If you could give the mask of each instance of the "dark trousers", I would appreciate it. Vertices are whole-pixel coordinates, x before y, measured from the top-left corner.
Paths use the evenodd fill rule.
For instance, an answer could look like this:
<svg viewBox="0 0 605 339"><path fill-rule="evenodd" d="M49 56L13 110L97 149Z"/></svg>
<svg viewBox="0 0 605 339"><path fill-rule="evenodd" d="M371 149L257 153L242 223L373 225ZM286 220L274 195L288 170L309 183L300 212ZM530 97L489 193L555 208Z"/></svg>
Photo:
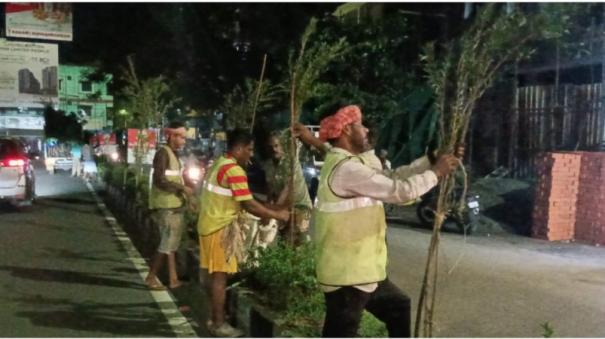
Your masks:
<svg viewBox="0 0 605 339"><path fill-rule="evenodd" d="M366 310L385 323L390 337L411 337L410 326L410 298L402 291L387 279L378 283L377 289L370 294L350 286L343 287L333 292L324 293L326 306L326 315L322 333L322 337L356 337L363 310Z"/></svg>

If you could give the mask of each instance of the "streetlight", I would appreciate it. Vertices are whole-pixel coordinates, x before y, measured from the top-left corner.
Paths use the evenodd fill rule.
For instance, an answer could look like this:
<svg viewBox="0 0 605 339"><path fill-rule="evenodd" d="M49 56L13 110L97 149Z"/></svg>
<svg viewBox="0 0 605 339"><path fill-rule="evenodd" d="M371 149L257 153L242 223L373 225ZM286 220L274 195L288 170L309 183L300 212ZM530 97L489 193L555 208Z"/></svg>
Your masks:
<svg viewBox="0 0 605 339"><path fill-rule="evenodd" d="M128 111L125 109L120 109L118 112L119 115L123 117L124 125L124 129L126 129L126 125L127 121L126 116L128 115Z"/></svg>

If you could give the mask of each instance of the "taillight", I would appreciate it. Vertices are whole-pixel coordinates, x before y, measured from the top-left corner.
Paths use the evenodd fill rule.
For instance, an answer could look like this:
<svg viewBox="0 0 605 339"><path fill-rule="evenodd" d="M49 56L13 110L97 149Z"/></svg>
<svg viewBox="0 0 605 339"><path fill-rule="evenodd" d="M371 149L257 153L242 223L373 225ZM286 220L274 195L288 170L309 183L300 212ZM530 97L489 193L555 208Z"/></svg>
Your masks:
<svg viewBox="0 0 605 339"><path fill-rule="evenodd" d="M28 164L26 159L18 158L5 158L7 159L3 159L0 161L0 165L4 167L18 167L25 166Z"/></svg>
<svg viewBox="0 0 605 339"><path fill-rule="evenodd" d="M20 159L10 159L8 162L9 166L24 166L25 162L24 160Z"/></svg>

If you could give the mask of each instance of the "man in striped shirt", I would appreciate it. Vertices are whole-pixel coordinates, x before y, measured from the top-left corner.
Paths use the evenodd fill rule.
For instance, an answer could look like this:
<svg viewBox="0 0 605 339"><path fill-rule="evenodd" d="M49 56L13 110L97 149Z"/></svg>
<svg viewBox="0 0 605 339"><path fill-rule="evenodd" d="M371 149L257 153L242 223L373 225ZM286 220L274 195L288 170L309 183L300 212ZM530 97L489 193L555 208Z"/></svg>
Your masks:
<svg viewBox="0 0 605 339"><path fill-rule="evenodd" d="M266 207L254 199L248 187L247 175L244 169L249 162L253 154L254 143L252 135L244 130L237 129L228 133L227 142L227 153L215 161L205 178L200 206L200 213L198 221L198 232L200 236L200 266L210 277L206 282L211 300L211 321L209 330L214 335L220 337L236 337L244 334L240 331L235 329L225 322L225 293L228 274L237 273L237 261L234 256L228 257L222 243L225 228L235 220L242 209L258 217L267 219L271 218L286 221L290 218L288 209L274 210Z"/></svg>

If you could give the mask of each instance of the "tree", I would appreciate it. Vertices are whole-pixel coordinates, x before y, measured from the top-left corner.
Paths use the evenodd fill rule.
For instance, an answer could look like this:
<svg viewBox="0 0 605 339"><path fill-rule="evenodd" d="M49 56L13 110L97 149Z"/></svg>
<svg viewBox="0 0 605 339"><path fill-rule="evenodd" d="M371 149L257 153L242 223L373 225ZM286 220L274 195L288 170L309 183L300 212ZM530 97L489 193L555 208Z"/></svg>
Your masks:
<svg viewBox="0 0 605 339"><path fill-rule="evenodd" d="M83 125L86 121L81 120L74 114L67 114L63 111L58 111L49 106L47 106L44 112L45 124L44 128L45 138L55 138L59 141L75 141L80 142L83 138Z"/></svg>
<svg viewBox="0 0 605 339"><path fill-rule="evenodd" d="M388 149L392 163L396 165L410 162L423 154L426 146L434 136L437 115L433 107L434 95L419 76L422 72L419 56L421 49L418 36L428 34L421 31L429 19L421 20L400 9L390 8L379 21L366 18L359 20L342 20L332 16L324 18L318 23L317 40L332 43L344 37L351 45L350 53L344 54L339 62L332 63L321 77L315 97L308 101L307 108L311 114L305 117L307 121L318 122L336 104L357 104L361 106L364 114L364 122L371 127L373 133L376 137L376 148ZM434 37L440 33L438 29L431 33ZM357 8L360 4L354 4L353 9Z"/></svg>
<svg viewBox="0 0 605 339"><path fill-rule="evenodd" d="M312 35L316 34L317 26L317 18L311 18L307 27L302 35L298 52L296 57L294 57L294 52L291 52L289 62L290 68L289 78L287 82L289 90L290 102L290 127L292 131L295 124L298 123L300 113L305 102L316 95L320 84L319 79L322 73L326 71L328 64L338 59L344 55L349 51L349 46L344 37L333 43L328 43L324 41L314 41L314 43L309 43ZM297 165L299 167L296 140L289 132L285 137L289 146L289 150L285 152L285 156L283 161L287 161L290 170L289 191L289 199L291 215L295 215L294 210L295 183L293 174ZM290 218L290 231L294 231L296 217ZM294 239L291 233L289 238Z"/></svg>
<svg viewBox="0 0 605 339"><path fill-rule="evenodd" d="M157 127L162 125L164 117L167 111L182 99L172 95L169 84L162 75L142 80L139 79L136 72L134 63L130 55L127 59L129 67L123 70L123 78L127 85L122 89L122 93L127 99L128 110L132 115L133 123L137 128Z"/></svg>
<svg viewBox="0 0 605 339"><path fill-rule="evenodd" d="M408 23L408 19L404 13L398 11L387 15L381 20L363 20L359 22L340 21L333 17L324 18L319 24L317 40L327 43L334 43L344 36L351 45L351 51L342 57L340 62L331 64L329 68L321 78L323 84L318 90L317 97L308 104L313 111L313 119L318 120L327 107L333 106L336 101L344 101L361 105L364 113L364 119L375 121L387 119L401 112L400 103L413 87L421 82L416 79L419 48L414 46L410 37L415 32Z"/></svg>
<svg viewBox="0 0 605 339"><path fill-rule="evenodd" d="M275 108L280 99L279 88L271 83L269 80L265 80L260 88L260 93L257 93L259 86L259 81L250 78L246 78L241 86L237 84L231 92L224 95L224 100L218 110L226 114L226 129L241 128L250 129L252 122L255 110L260 114L268 112Z"/></svg>
<svg viewBox="0 0 605 339"><path fill-rule="evenodd" d="M439 153L453 153L457 147L464 144L471 116L477 102L491 85L498 73L506 63L526 58L533 52L529 43L538 39L557 37L564 32L567 21L564 17L560 17L542 12L528 14L518 11L508 14L498 4L490 3L482 7L469 28L459 37L449 42L438 52L434 43L428 44L423 59L429 83L435 93L437 109L439 113ZM458 210L465 201L464 193L458 202L452 194L455 183L454 176L450 175L440 181L437 208L424 276L417 310L415 336L431 337L437 288L438 264L438 255L441 226L444 220L446 211Z"/></svg>
<svg viewBox="0 0 605 339"><path fill-rule="evenodd" d="M330 12L338 5L331 3L76 3L74 7L74 29L78 36L77 41L61 45L60 58L64 63L87 64L98 61L103 72L117 75L122 72L121 66L125 55L136 55L137 75L141 78L151 78L163 74L170 83L174 91L184 98L184 102L201 111L213 111L223 103L224 95L243 83L245 78L257 78L258 62L266 53L271 66L266 77L270 79L283 79L287 76L288 44L297 40L311 16ZM122 78L116 76L112 89L118 101L122 86L127 85ZM238 40L250 43L246 51L235 49L234 43ZM236 23L239 29L236 33Z"/></svg>

